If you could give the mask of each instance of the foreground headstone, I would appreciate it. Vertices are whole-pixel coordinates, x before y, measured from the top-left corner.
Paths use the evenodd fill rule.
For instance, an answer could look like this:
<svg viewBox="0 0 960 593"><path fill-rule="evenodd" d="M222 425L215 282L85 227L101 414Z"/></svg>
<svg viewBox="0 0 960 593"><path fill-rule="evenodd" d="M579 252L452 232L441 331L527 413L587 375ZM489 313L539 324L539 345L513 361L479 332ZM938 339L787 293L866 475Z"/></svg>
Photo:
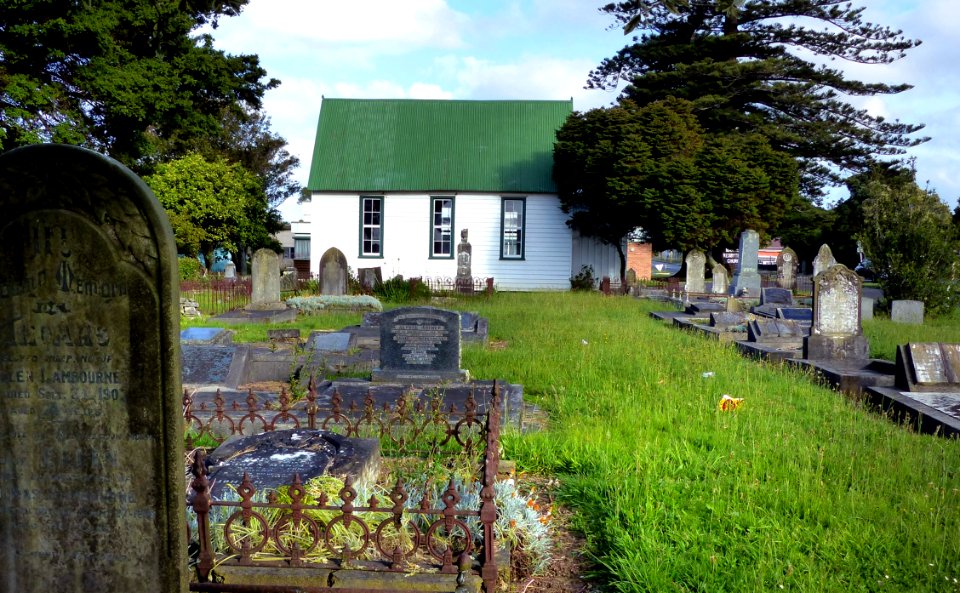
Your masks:
<svg viewBox="0 0 960 593"><path fill-rule="evenodd" d="M685 291L689 293L701 293L705 292L705 274L706 256L701 250L692 250L686 255L685 262L687 266Z"/></svg>
<svg viewBox="0 0 960 593"><path fill-rule="evenodd" d="M759 236L756 231L749 229L741 233L737 269L731 284L730 294L734 296L745 296L756 297L760 295L761 281L758 270Z"/></svg>
<svg viewBox="0 0 960 593"><path fill-rule="evenodd" d="M416 384L449 381L467 381L468 372L460 368L461 358L461 325L460 316L457 312L429 307L398 308L380 315L380 368L373 370L372 380L383 382L406 382Z"/></svg>
<svg viewBox="0 0 960 593"><path fill-rule="evenodd" d="M860 311L862 292L862 281L858 275L840 263L815 276L813 300L813 322L810 336L804 340L804 358L811 360L830 360L869 359L869 348L867 340L862 334L861 316Z"/></svg>
<svg viewBox="0 0 960 593"><path fill-rule="evenodd" d="M280 262L279 255L271 249L261 248L254 253L252 259L252 291L251 302L248 308L255 310L270 310L286 308L280 299L281 290L280 277Z"/></svg>
<svg viewBox="0 0 960 593"><path fill-rule="evenodd" d="M813 262L813 275L814 279L822 272L826 271L832 267L837 263L833 255L831 250L827 244L823 244L820 248Z"/></svg>
<svg viewBox="0 0 960 593"><path fill-rule="evenodd" d="M348 294L348 263L346 257L340 250L335 247L331 247L322 256L319 264L320 280L320 294L327 295L339 296Z"/></svg>
<svg viewBox="0 0 960 593"><path fill-rule="evenodd" d="M922 301L910 300L894 300L891 305L891 321L899 323L922 325L924 320L924 304Z"/></svg>
<svg viewBox="0 0 960 593"><path fill-rule="evenodd" d="M783 249L777 258L777 278L778 286L784 289L792 290L795 286L799 260L795 251L788 247Z"/></svg>
<svg viewBox="0 0 960 593"><path fill-rule="evenodd" d="M74 593L105 592L170 593L186 591L183 428L181 413L177 266L175 242L165 212L145 184L129 170L97 153L73 147L39 144L0 156L0 203L5 216L0 226L0 453L0 591L12 593Z"/></svg>

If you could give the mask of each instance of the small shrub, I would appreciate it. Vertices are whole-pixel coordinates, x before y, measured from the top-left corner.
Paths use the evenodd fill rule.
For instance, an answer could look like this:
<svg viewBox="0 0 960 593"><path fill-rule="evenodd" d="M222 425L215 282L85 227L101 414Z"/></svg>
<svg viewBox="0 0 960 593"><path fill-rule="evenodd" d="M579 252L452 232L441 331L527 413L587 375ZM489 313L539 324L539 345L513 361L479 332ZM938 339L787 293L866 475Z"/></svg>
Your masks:
<svg viewBox="0 0 960 593"><path fill-rule="evenodd" d="M284 302L289 306L303 313L312 313L326 309L338 309L361 310L382 311L383 307L379 300L371 296L365 295L317 295L304 297L291 297Z"/></svg>
<svg viewBox="0 0 960 593"><path fill-rule="evenodd" d="M178 263L179 277L180 281L196 281L201 279L203 269L201 264L196 258L190 257L178 257Z"/></svg>
<svg viewBox="0 0 960 593"><path fill-rule="evenodd" d="M570 278L571 289L575 291L592 291L595 286L595 279L593 267L589 265L584 265L581 269L579 273Z"/></svg>
<svg viewBox="0 0 960 593"><path fill-rule="evenodd" d="M415 301L423 301L427 300L432 296L429 287L425 284L419 281L405 280L402 276L397 276L380 283L374 287L374 294L379 298L386 301L396 303L405 303Z"/></svg>

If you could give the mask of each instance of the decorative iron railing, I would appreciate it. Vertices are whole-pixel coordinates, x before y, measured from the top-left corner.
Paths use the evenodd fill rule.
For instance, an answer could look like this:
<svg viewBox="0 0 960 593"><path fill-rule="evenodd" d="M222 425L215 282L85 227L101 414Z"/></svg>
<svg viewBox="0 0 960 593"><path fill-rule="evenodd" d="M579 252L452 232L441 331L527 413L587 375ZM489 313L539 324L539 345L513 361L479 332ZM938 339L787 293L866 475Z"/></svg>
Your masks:
<svg viewBox="0 0 960 593"><path fill-rule="evenodd" d="M205 315L216 315L247 306L250 302L252 293L252 282L249 278L239 279L216 279L200 281L181 281L180 286L180 296L198 303L200 311Z"/></svg>
<svg viewBox="0 0 960 593"><path fill-rule="evenodd" d="M192 465L192 480L188 506L196 521L189 533L199 549L196 561L197 580L189 587L195 591L242 590L245 585L215 583L213 567L223 565L335 569L352 568L382 572L438 572L442 574L479 574L487 593L496 592L497 582L495 523L497 518L494 487L499 465L500 387L494 382L486 414L478 417L472 393L462 414L443 412L432 404L419 409L427 423L417 423L413 418L414 408L400 403L382 408L387 418L376 419L369 393L363 404L346 411L334 396L329 410L322 414L316 404L316 389L311 385L312 398L304 408L309 426L322 428L334 422L349 435L361 435L363 426L374 428L386 439L394 439L390 426L407 425L407 437L419 430L422 437L426 426L445 424L441 444L454 442L471 451L474 436L482 437L483 453L477 485L451 479L445 490L434 494L429 484L412 486L420 492L414 501L411 487L398 481L393 487L358 501L359 492L348 479L337 495L341 502L336 505L326 493L310 497L298 474L293 476L282 497L275 489L260 497L253 479L246 475L237 490L238 500L213 500L202 452L197 453ZM201 420L186 394L184 412L187 423L205 435L212 419L223 421L239 430L256 422L265 431L300 422L288 398L282 397L279 410L267 416L250 393L247 413L235 423L221 396L208 421ZM478 424L480 430L468 439L460 435Z"/></svg>

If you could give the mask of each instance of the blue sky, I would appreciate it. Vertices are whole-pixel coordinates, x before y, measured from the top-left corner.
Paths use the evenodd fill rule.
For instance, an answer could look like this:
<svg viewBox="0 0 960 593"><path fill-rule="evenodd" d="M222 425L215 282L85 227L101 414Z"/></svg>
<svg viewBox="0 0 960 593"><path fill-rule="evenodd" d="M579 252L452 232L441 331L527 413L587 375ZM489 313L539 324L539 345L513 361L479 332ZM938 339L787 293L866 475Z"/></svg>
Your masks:
<svg viewBox="0 0 960 593"><path fill-rule="evenodd" d="M281 80L280 87L267 93L264 104L274 131L288 140L288 149L302 160L298 180L306 184L315 129L323 96L341 98L546 99L573 99L575 109L584 110L611 104L617 93L583 89L589 71L628 42L620 30L610 28L611 19L597 11L603 0L366 0L358 3L329 0L251 0L239 17L223 19L213 33L217 47L231 53L256 53L270 76ZM862 66L850 64L842 66L853 78L872 82L911 83L915 88L899 95L856 99L850 101L886 118L927 125L920 134L933 138L908 152L916 161L918 183L928 183L952 208L960 195L960 49L955 25L960 19L960 1L940 0L902 0L871 0L854 3L867 6L866 20L902 30L906 36L924 41L904 59L889 65ZM288 220L300 217L293 199L280 208Z"/></svg>

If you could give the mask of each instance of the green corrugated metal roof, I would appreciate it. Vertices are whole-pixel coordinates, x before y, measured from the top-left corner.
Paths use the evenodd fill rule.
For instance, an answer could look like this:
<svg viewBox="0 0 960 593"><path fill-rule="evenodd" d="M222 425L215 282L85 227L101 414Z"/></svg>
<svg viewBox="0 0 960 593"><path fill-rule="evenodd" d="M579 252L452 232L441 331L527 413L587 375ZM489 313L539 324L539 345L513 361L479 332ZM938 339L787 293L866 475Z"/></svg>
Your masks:
<svg viewBox="0 0 960 593"><path fill-rule="evenodd" d="M486 101L325 99L322 103L308 185L308 190L366 192L403 191L471 191L551 193L556 191L551 175L555 133L572 111L572 101Z"/></svg>

